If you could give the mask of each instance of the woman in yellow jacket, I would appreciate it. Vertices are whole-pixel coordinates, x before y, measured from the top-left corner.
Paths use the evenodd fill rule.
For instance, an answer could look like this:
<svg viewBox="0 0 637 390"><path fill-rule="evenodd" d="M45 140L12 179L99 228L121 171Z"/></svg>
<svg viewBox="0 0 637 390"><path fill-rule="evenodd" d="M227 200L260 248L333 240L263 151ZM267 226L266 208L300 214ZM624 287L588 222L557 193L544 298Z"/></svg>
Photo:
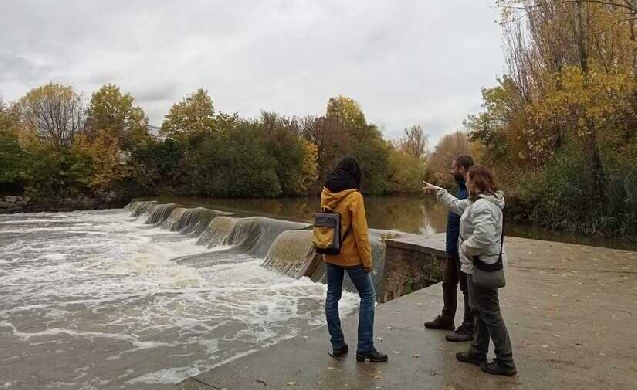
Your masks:
<svg viewBox="0 0 637 390"><path fill-rule="evenodd" d="M360 192L361 170L355 157L345 157L339 161L336 167L328 176L321 194L321 208L328 208L341 215L342 232L345 232L340 254L336 255L325 255L328 290L325 305L325 312L332 345L332 356L338 357L348 353L348 346L345 342L338 311L338 303L342 295L342 285L345 271L347 272L359 293L360 301L357 354L356 359L360 362L367 360L374 362L387 362L388 356L377 351L373 343L373 333L375 302L375 294L373 284L369 274L372 270L371 249L363 199Z"/></svg>

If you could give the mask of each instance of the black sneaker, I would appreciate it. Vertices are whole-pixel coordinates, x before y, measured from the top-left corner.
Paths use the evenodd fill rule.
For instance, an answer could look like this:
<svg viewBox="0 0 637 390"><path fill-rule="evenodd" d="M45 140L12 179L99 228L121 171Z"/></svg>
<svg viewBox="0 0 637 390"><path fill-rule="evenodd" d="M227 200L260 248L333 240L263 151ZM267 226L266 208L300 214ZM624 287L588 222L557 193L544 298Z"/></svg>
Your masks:
<svg viewBox="0 0 637 390"><path fill-rule="evenodd" d="M517 374L517 371L515 367L506 367L501 364L496 360L490 362L485 362L481 364L481 370L486 373L494 375L513 376Z"/></svg>
<svg viewBox="0 0 637 390"><path fill-rule="evenodd" d="M473 331L472 327L468 326L469 325L462 323L453 333L446 335L446 340L450 342L468 342L473 340Z"/></svg>
<svg viewBox="0 0 637 390"><path fill-rule="evenodd" d="M357 362L365 362L367 359L371 362L387 362L388 360L388 356L384 354L381 353L375 349L370 350L372 351L366 352L357 352L356 357Z"/></svg>
<svg viewBox="0 0 637 390"><path fill-rule="evenodd" d="M455 327L455 325L453 319L449 319L439 315L433 321L427 322L424 323L424 326L429 329L436 329L449 330L453 331Z"/></svg>
<svg viewBox="0 0 637 390"><path fill-rule="evenodd" d="M459 352L457 353L456 354L456 359L461 362L469 363L473 364L477 366L480 366L486 363L486 359L481 359L474 355L469 352Z"/></svg>
<svg viewBox="0 0 637 390"><path fill-rule="evenodd" d="M348 353L348 346L347 344L343 344L342 346L337 347L333 346L332 349L332 353L329 355L335 358L338 358Z"/></svg>

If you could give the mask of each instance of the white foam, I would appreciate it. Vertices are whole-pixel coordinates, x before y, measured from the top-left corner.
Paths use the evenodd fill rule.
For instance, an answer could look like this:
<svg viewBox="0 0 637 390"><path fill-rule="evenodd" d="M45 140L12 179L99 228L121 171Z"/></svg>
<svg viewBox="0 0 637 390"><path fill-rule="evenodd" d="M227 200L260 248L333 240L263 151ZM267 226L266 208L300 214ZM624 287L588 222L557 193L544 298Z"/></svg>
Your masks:
<svg viewBox="0 0 637 390"><path fill-rule="evenodd" d="M120 359L170 352L170 356L180 356L177 368L162 366L162 359L144 359L150 362L135 368L136 379L129 379L133 372L123 376L115 369L111 378L97 378L90 369L63 381L76 381L73 387L91 388L104 379L110 386L140 383L176 383L190 376L324 324L323 305L325 287L306 278L296 280L261 267L262 260L231 251L229 246L209 248L195 244L198 239L144 224L144 217L132 218L124 211L54 213L1 217L0 244L4 249L0 254L0 319L0 327L9 329L24 350L64 338L64 342L78 345L89 340L98 347L104 343L113 349L96 352L101 365L121 367ZM341 315L352 313L358 298L346 292L341 301ZM72 352L59 351L72 368L85 367L87 362L74 360ZM26 233L9 237L7 231Z"/></svg>

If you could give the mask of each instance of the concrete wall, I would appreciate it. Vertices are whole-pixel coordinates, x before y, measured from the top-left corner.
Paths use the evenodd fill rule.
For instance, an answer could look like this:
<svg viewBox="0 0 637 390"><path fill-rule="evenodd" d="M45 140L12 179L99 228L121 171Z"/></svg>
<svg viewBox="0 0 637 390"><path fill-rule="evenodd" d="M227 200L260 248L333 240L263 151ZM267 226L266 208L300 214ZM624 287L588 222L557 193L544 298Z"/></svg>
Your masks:
<svg viewBox="0 0 637 390"><path fill-rule="evenodd" d="M380 288L377 292L377 298L380 303L386 302L420 289L424 288L441 281L446 259L444 235L436 235L427 237L418 235L405 235L397 238L386 240L386 257L384 271Z"/></svg>

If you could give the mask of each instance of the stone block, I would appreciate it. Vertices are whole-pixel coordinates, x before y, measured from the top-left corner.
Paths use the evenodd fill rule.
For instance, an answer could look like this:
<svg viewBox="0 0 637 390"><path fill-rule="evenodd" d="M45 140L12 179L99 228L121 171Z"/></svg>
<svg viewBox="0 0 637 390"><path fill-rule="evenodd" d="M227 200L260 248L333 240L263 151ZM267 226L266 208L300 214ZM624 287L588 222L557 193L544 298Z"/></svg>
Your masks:
<svg viewBox="0 0 637 390"><path fill-rule="evenodd" d="M15 203L17 201L17 197L15 196L6 196L5 201L6 199L6 203L7 202Z"/></svg>
<svg viewBox="0 0 637 390"><path fill-rule="evenodd" d="M15 204L11 202L0 201L0 208L3 209L7 209L13 206Z"/></svg>

